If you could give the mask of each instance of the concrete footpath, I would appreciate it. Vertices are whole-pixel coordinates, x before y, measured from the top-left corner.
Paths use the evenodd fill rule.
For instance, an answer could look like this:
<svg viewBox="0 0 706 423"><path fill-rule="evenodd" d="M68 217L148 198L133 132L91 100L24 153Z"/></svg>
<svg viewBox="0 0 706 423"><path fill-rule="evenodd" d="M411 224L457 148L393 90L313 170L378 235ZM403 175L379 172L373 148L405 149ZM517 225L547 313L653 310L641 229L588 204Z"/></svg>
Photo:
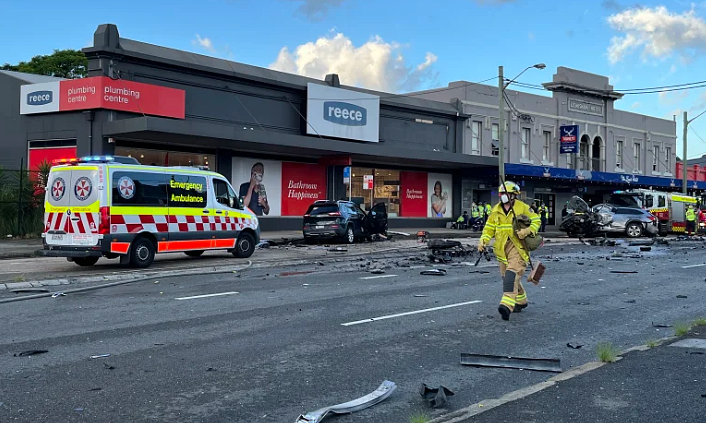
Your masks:
<svg viewBox="0 0 706 423"><path fill-rule="evenodd" d="M704 421L706 414L706 326L694 327L687 336L663 341L659 346L637 348L624 354L613 364L590 363L577 371L565 372L537 385L506 395L502 398L483 401L465 409L432 421L436 423L491 423L516 421L526 423L605 422L671 422ZM507 370L508 377L520 370Z"/></svg>
<svg viewBox="0 0 706 423"><path fill-rule="evenodd" d="M42 248L42 238L36 239L6 239L0 240L0 259L30 258L35 256L35 251ZM292 242L303 242L302 231L266 231L261 233L261 239L275 242L276 244L280 244ZM474 232L470 230L457 230L441 228L435 228L433 229L424 229L428 234L429 238L457 238L480 237L480 232ZM395 232L409 233L409 237L402 236L393 234L393 237L404 239L411 239L416 238L416 234L420 229L396 229L390 231ZM561 232L545 232L543 236L554 238L566 235Z"/></svg>

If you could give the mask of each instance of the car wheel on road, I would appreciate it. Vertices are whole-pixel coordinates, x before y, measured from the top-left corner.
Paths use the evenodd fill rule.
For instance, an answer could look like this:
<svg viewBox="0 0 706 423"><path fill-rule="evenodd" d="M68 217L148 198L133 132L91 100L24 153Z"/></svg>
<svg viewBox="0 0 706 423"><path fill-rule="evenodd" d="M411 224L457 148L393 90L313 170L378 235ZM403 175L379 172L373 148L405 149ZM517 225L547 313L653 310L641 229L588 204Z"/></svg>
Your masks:
<svg viewBox="0 0 706 423"><path fill-rule="evenodd" d="M130 248L130 266L138 268L146 268L150 266L154 260L155 254L155 247L153 242L149 239L145 237L135 239Z"/></svg>
<svg viewBox="0 0 706 423"><path fill-rule="evenodd" d="M346 232L345 236L344 241L349 244L354 244L355 240L355 234L353 228L350 226L348 226Z"/></svg>
<svg viewBox="0 0 706 423"><path fill-rule="evenodd" d="M82 257L78 258L73 258L74 263L75 263L80 266L91 266L96 264L99 259L99 257Z"/></svg>
<svg viewBox="0 0 706 423"><path fill-rule="evenodd" d="M205 251L203 250L198 250L194 251L186 251L185 254L190 257L198 257L202 255Z"/></svg>
<svg viewBox="0 0 706 423"><path fill-rule="evenodd" d="M641 236L643 232L643 228L641 224L637 223L631 223L627 226L626 231L626 233L628 237L632 238L636 238Z"/></svg>
<svg viewBox="0 0 706 423"><path fill-rule="evenodd" d="M248 258L254 253L256 245L255 246L255 241L252 235L248 233L241 233L236 243L235 250L233 251L233 255L238 258Z"/></svg>

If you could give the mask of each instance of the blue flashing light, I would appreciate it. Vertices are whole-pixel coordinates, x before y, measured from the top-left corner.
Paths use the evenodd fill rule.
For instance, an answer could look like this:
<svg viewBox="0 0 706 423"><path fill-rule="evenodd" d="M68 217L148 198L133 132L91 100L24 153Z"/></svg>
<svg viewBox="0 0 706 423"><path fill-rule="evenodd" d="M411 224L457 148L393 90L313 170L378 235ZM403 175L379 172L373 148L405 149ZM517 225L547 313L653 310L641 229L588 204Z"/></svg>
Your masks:
<svg viewBox="0 0 706 423"><path fill-rule="evenodd" d="M115 159L111 156L83 156L79 161L84 163L89 162L111 162Z"/></svg>

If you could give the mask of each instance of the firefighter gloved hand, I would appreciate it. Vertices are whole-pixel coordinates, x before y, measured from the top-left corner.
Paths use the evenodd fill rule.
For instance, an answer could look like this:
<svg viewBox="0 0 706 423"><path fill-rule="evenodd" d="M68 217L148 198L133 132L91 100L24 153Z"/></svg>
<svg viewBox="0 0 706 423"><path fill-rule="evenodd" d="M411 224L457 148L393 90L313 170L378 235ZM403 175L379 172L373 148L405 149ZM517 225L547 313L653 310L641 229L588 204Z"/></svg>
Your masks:
<svg viewBox="0 0 706 423"><path fill-rule="evenodd" d="M516 233L519 239L524 239L528 236L531 235L531 229L529 228L525 228L518 230Z"/></svg>
<svg viewBox="0 0 706 423"><path fill-rule="evenodd" d="M485 249L487 244L486 244L485 240L481 239L480 239L477 246L478 251L482 253Z"/></svg>

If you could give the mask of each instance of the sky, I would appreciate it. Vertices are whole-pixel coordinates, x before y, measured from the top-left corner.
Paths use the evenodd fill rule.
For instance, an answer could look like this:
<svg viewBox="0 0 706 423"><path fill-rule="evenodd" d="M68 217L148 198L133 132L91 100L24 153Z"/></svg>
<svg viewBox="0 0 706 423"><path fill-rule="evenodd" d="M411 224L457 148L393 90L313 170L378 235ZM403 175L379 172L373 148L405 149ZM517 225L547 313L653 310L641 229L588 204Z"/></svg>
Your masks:
<svg viewBox="0 0 706 423"><path fill-rule="evenodd" d="M116 23L122 37L322 79L326 73L338 73L343 84L397 93L448 86L449 82L461 80L476 82L497 76L498 66L503 64L507 78L536 63L546 63L546 70L530 69L519 80L533 85L550 81L557 67L563 66L608 76L616 91L706 81L706 2L632 0L199 0L93 2L87 7L46 0L0 0L0 63L16 63L39 54L50 54L54 49L81 48L92 45L93 31L102 23ZM616 108L668 119L677 114L678 153L681 157L682 113L687 111L691 119L706 109L706 87L687 90L627 96L615 103ZM688 158L706 154L706 114L689 125ZM515 86L512 88L540 94L551 94Z"/></svg>

